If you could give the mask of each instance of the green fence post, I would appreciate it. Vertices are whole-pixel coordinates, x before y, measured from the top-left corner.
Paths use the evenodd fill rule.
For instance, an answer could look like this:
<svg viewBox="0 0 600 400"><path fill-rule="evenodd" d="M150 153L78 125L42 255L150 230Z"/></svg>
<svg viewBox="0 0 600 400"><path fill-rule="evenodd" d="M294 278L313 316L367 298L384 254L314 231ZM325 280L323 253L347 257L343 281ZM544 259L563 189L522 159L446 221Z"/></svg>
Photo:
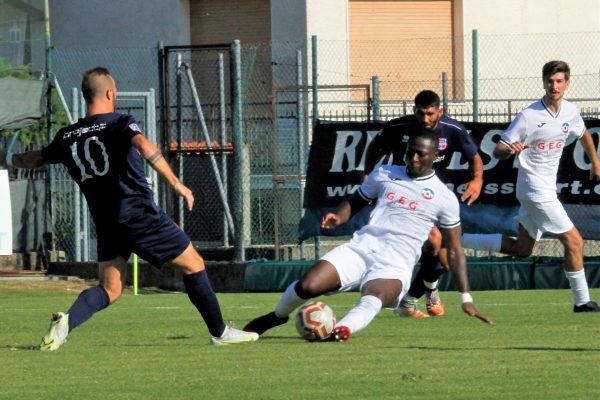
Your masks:
<svg viewBox="0 0 600 400"><path fill-rule="evenodd" d="M442 92L443 110L444 114L448 114L448 77L447 72L443 72L442 75Z"/></svg>
<svg viewBox="0 0 600 400"><path fill-rule="evenodd" d="M232 119L233 159L234 163L233 180L233 187L238 189L234 191L232 202L233 202L233 216L235 232L234 257L235 262L245 262L245 240L244 235L246 231L244 227L242 189L243 185L244 163L244 148L242 128L242 87L241 64L241 49L239 40L234 40L230 49L231 57Z"/></svg>
<svg viewBox="0 0 600 400"><path fill-rule="evenodd" d="M373 120L377 121L381 119L380 110L380 100L379 98L380 94L379 85L380 81L378 76L373 76L372 79L372 89L373 93L372 98L373 116Z"/></svg>
<svg viewBox="0 0 600 400"><path fill-rule="evenodd" d="M473 122L479 122L478 97L478 38L477 29L472 29L472 76L473 82L472 87L473 93Z"/></svg>
<svg viewBox="0 0 600 400"><path fill-rule="evenodd" d="M317 36L313 34L312 39L311 53L312 55L312 95L313 107L312 118L313 134L315 129L314 129L319 118L318 103L318 74L317 51L318 48L317 43ZM315 259L320 259L320 237L315 235Z"/></svg>
<svg viewBox="0 0 600 400"><path fill-rule="evenodd" d="M298 88L297 91L296 105L298 142L298 178L299 200L300 217L302 218L305 214L304 203L305 175L306 170L305 161L305 149L306 145L305 134L304 107L304 97L305 93L302 89L303 83L303 61L302 50L297 50L296 57L296 84ZM300 245L300 259L306 259L305 246L304 240Z"/></svg>
<svg viewBox="0 0 600 400"><path fill-rule="evenodd" d="M161 144L162 149L168 162L170 161L170 155L168 154L167 127L168 116L167 107L165 103L165 54L164 43L162 40L158 42L158 68L159 90L159 101L161 126L160 133L160 138L157 137L157 145ZM162 186L162 180L158 179L155 186L159 196L159 203L162 208L167 209L166 191Z"/></svg>
<svg viewBox="0 0 600 400"><path fill-rule="evenodd" d="M45 45L45 79L47 84L46 93L46 120L47 140L49 144L53 138L52 122L53 124L52 113L52 53L51 55L52 50L50 24L50 13L49 0L44 0L44 7ZM45 232L50 232L50 230L54 230L55 225L55 201L54 203L56 189L55 185L56 179L56 169L54 165L49 168L48 182L48 186L49 195L47 200L50 211L50 226L47 225L47 218L45 218L46 223Z"/></svg>

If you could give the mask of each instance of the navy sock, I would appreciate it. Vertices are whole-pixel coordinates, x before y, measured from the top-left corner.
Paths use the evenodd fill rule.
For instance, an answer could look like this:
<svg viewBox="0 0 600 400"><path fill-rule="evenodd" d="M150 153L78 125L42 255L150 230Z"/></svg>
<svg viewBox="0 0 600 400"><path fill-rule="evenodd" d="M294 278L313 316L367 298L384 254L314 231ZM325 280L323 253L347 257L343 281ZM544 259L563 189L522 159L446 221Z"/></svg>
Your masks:
<svg viewBox="0 0 600 400"><path fill-rule="evenodd" d="M426 289L424 281L431 282L435 282L445 271L440 262L439 257L428 253L421 254L420 263L421 266L412 283L408 293L409 295L418 299L424 295Z"/></svg>
<svg viewBox="0 0 600 400"><path fill-rule="evenodd" d="M409 295L417 299L423 296L425 292L425 286L423 280L423 266L422 264L420 268L411 284L408 294Z"/></svg>
<svg viewBox="0 0 600 400"><path fill-rule="evenodd" d="M425 260L421 259L422 267L425 262L425 267L423 270L423 280L426 282L434 282L438 280L446 271L446 269L442 265L440 261L438 256L426 255Z"/></svg>
<svg viewBox="0 0 600 400"><path fill-rule="evenodd" d="M69 316L68 320L69 326L69 332L92 317L93 314L105 308L109 305L109 297L105 289L101 286L96 286L83 290L67 312Z"/></svg>
<svg viewBox="0 0 600 400"><path fill-rule="evenodd" d="M198 272L183 276L183 280L189 299L193 303L200 313L212 336L218 337L221 336L225 329L225 326L218 301L210 283L206 270L203 270Z"/></svg>

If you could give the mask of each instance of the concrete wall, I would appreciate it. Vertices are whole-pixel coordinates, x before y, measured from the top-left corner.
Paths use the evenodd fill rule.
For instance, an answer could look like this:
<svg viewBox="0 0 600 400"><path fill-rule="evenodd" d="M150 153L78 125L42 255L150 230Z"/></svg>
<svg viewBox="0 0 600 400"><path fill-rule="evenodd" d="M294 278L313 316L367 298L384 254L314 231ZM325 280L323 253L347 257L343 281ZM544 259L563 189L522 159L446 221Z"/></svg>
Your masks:
<svg viewBox="0 0 600 400"><path fill-rule="evenodd" d="M465 78L471 80L471 31L477 28L479 37L479 76L483 79L493 79L517 77L528 77L539 79L535 84L528 83L514 84L509 87L490 90L497 97L533 96L538 98L543 92L541 77L541 68L544 63L553 59L562 59L569 62L574 77L571 88L567 94L573 97L597 97L598 80L597 76L600 69L600 54L597 50L597 44L600 37L600 2L596 0L579 0L575 1L563 0L504 0L500 3L495 0L462 0L463 20L463 29L465 36ZM590 75L577 78L576 75Z"/></svg>
<svg viewBox="0 0 600 400"><path fill-rule="evenodd" d="M349 33L348 0L306 0L306 12L307 24L308 48L310 48L310 38L315 34L319 40L319 48L318 59L320 75L318 78L320 82L327 82L327 84L350 84L349 71Z"/></svg>
<svg viewBox="0 0 600 400"><path fill-rule="evenodd" d="M115 77L119 91L146 91L151 88L158 89L158 63L157 46L161 39L166 46L190 44L189 0L88 0L84 1L72 0L52 0L50 13L52 41L55 50L52 54L52 67L69 105L71 104L71 88L80 86L80 72L98 66L106 66Z"/></svg>
<svg viewBox="0 0 600 400"><path fill-rule="evenodd" d="M81 1L77 0L51 0L50 5L52 38L54 46L60 49L68 48L75 49L99 49L115 47L154 47L160 39L167 45L189 44L190 39L189 0L126 0L122 1L92 0Z"/></svg>

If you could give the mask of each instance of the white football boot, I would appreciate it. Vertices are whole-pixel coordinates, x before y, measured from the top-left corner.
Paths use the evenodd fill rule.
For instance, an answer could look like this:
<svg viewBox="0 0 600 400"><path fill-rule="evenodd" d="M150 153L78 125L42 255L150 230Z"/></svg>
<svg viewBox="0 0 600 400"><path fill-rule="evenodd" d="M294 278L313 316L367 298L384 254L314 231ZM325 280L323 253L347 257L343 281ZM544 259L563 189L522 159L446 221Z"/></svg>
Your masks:
<svg viewBox="0 0 600 400"><path fill-rule="evenodd" d="M225 330L221 336L217 337L211 336L210 343L214 345L223 345L236 344L251 343L257 341L259 337L258 333L252 332L247 332L227 326L226 325Z"/></svg>
<svg viewBox="0 0 600 400"><path fill-rule="evenodd" d="M68 320L68 315L62 312L52 313L52 317L48 331L42 339L40 346L40 350L45 351L55 351L65 343L66 343L69 329Z"/></svg>

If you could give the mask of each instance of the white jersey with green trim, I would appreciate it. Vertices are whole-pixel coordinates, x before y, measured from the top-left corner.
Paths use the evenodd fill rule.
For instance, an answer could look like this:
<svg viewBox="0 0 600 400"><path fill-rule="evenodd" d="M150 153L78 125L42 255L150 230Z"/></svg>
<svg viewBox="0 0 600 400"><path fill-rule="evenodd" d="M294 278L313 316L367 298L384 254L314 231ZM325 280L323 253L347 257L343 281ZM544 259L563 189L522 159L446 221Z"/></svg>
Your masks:
<svg viewBox="0 0 600 400"><path fill-rule="evenodd" d="M517 142L523 143L527 148L517 155L518 167L519 167L516 192L517 198L527 198L535 201L556 199L556 180L560 159L565 145L570 137L581 138L584 132L585 125L577 106L565 100L561 100L561 107L556 114L551 113L542 98L517 114L515 118L507 129L502 133L500 141L508 145Z"/></svg>
<svg viewBox="0 0 600 400"><path fill-rule="evenodd" d="M381 256L388 260L396 257L411 267L416 264L420 256L423 243L427 240L429 233L434 225L444 228L460 227L459 203L455 195L438 178L434 172L424 177L414 178L407 174L407 166L384 165L372 172L357 192L366 200L377 201L371 213L369 223L355 233L349 243L355 250L367 256Z"/></svg>

